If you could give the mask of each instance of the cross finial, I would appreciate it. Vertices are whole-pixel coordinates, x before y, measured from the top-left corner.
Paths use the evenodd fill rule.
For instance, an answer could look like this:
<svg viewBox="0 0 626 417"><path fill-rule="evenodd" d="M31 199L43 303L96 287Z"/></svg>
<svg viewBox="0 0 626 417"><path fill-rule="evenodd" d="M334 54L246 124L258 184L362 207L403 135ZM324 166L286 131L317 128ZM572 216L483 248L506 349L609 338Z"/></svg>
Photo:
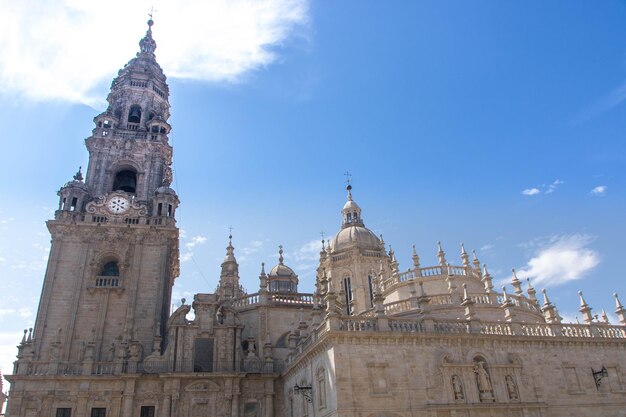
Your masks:
<svg viewBox="0 0 626 417"><path fill-rule="evenodd" d="M349 185L350 185L352 176L352 174L350 174L347 170L344 174L345 177L346 175L346 184Z"/></svg>
<svg viewBox="0 0 626 417"><path fill-rule="evenodd" d="M150 19L151 22L153 19L154 12L158 11L154 9L154 6L151 6L150 13L149 11L148 15Z"/></svg>
<svg viewBox="0 0 626 417"><path fill-rule="evenodd" d="M229 243L233 242L232 241L232 233L233 227L231 226L228 227L229 231Z"/></svg>

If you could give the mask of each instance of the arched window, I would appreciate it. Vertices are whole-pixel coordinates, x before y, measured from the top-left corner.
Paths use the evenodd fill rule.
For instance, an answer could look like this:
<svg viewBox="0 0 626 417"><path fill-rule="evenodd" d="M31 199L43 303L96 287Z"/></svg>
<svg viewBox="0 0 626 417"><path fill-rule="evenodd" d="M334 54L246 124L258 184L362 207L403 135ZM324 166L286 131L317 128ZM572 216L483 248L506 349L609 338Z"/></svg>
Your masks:
<svg viewBox="0 0 626 417"><path fill-rule="evenodd" d="M373 287L372 274L371 272L368 276L368 286L369 292L370 304L373 308L373 296L374 298Z"/></svg>
<svg viewBox="0 0 626 417"><path fill-rule="evenodd" d="M352 216L351 213L347 213L347 218L346 220L347 224L351 224L352 220Z"/></svg>
<svg viewBox="0 0 626 417"><path fill-rule="evenodd" d="M129 170L122 170L116 174L113 186L113 191L117 191L119 190L131 193L135 193L136 191L137 175L135 171Z"/></svg>
<svg viewBox="0 0 626 417"><path fill-rule="evenodd" d="M140 123L141 119L141 112L142 114L141 107L138 105L132 105L129 111L128 120L129 123Z"/></svg>
<svg viewBox="0 0 626 417"><path fill-rule="evenodd" d="M103 265L100 275L103 276L119 276L119 268L117 262L113 261L109 261Z"/></svg>
<svg viewBox="0 0 626 417"><path fill-rule="evenodd" d="M344 277L343 282L344 290L345 294L346 312L349 316L351 313L351 307L352 295L351 280L349 276L348 277Z"/></svg>
<svg viewBox="0 0 626 417"><path fill-rule="evenodd" d="M359 213L355 212L353 214L353 219L354 223L358 223L358 214Z"/></svg>

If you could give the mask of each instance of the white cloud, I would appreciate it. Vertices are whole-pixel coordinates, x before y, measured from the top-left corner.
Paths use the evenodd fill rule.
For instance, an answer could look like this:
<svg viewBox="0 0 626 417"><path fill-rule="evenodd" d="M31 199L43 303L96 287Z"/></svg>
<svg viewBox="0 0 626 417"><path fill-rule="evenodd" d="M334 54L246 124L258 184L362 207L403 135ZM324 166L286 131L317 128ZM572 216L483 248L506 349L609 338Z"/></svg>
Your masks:
<svg viewBox="0 0 626 417"><path fill-rule="evenodd" d="M18 94L33 100L66 100L91 104L99 103L103 91L94 91L95 87L106 88L118 69L138 52L138 42L146 30L147 12L153 3L157 11L153 31L157 46L157 58L169 77L203 80L237 82L250 71L267 66L277 59L277 49L299 29L306 26L308 19L309 0L189 0L183 5L172 0L151 1L141 0L130 2L119 0L100 2L73 0L25 0L18 2L0 2L0 12L3 22L0 28L0 92Z"/></svg>
<svg viewBox="0 0 626 417"><path fill-rule="evenodd" d="M201 235L197 235L189 239L184 245L186 252L180 255L180 262L187 262L193 259L193 248L197 246L205 243L207 239L206 237Z"/></svg>
<svg viewBox="0 0 626 417"><path fill-rule="evenodd" d="M595 195L604 196L608 188L607 186L603 185L599 186L598 186L592 189L590 193L593 195Z"/></svg>
<svg viewBox="0 0 626 417"><path fill-rule="evenodd" d="M191 238L190 241L185 243L185 247L189 249L190 249L196 246L204 243L208 239L204 236L199 235Z"/></svg>
<svg viewBox="0 0 626 417"><path fill-rule="evenodd" d="M540 190L537 188L529 188L531 189L526 189L521 192L523 193L521 194L530 196L535 195L540 193Z"/></svg>
<svg viewBox="0 0 626 417"><path fill-rule="evenodd" d="M546 194L550 194L556 191L556 189L565 182L559 179L557 179L551 183L547 184L543 184L532 188L524 189L521 193L528 196L537 195L542 193Z"/></svg>
<svg viewBox="0 0 626 417"><path fill-rule="evenodd" d="M527 263L525 267L518 270L518 276L527 276L531 278L534 284L542 286L556 286L566 282L583 278L586 274L598 265L600 261L600 257L598 253L587 246L593 241L591 236L580 234L562 235L554 236L539 246L534 255Z"/></svg>

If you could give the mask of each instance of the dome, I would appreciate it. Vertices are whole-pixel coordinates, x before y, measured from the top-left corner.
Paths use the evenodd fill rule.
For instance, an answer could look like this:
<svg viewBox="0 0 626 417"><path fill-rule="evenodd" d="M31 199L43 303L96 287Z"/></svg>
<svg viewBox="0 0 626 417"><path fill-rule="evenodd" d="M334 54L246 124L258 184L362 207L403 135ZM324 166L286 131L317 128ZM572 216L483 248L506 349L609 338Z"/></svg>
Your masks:
<svg viewBox="0 0 626 417"><path fill-rule="evenodd" d="M281 263L273 267L269 274L269 276L274 277L295 277L296 275L294 271L289 267Z"/></svg>
<svg viewBox="0 0 626 417"><path fill-rule="evenodd" d="M88 192L88 188L84 182L82 181L76 180L72 180L64 185L62 188L64 189L71 188L77 188L85 192Z"/></svg>
<svg viewBox="0 0 626 417"><path fill-rule="evenodd" d="M330 246L333 252L335 252L354 247L367 250L381 250L381 240L370 230L361 226L350 226L342 229L330 242Z"/></svg>
<svg viewBox="0 0 626 417"><path fill-rule="evenodd" d="M355 202L351 200L348 200L345 204L343 208L343 210L360 210L360 209L359 205Z"/></svg>
<svg viewBox="0 0 626 417"><path fill-rule="evenodd" d="M176 196L176 192L171 188L167 186L163 185L164 186L160 186L155 192L155 194L167 194Z"/></svg>

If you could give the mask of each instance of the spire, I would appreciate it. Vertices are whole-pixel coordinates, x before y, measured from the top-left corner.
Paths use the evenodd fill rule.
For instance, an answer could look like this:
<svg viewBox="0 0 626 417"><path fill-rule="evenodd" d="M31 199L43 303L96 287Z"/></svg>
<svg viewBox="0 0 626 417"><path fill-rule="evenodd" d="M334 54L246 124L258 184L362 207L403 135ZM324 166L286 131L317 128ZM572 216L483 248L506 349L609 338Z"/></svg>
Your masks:
<svg viewBox="0 0 626 417"><path fill-rule="evenodd" d="M602 308L602 313L601 317L603 321L603 323L608 324L610 324L608 316L605 310L603 309Z"/></svg>
<svg viewBox="0 0 626 417"><path fill-rule="evenodd" d="M587 324L591 324L593 320L593 318L591 314L591 310L592 310L587 304L583 296L583 295L582 291L578 291L578 293L580 301L580 306L579 311L582 315L584 320Z"/></svg>
<svg viewBox="0 0 626 417"><path fill-rule="evenodd" d="M442 248L441 243L442 242L438 241L438 256L437 254L440 266L445 266L447 262L446 261L445 257L445 253Z"/></svg>
<svg viewBox="0 0 626 417"><path fill-rule="evenodd" d="M262 262L261 265L261 271L259 276L260 286L260 291L262 292L267 291L267 276L264 268L266 263Z"/></svg>
<svg viewBox="0 0 626 417"><path fill-rule="evenodd" d="M229 298L238 296L242 293L239 284L238 265L234 253L234 248L232 244L232 233L229 236L229 242L226 251L226 255L221 265L221 269L220 280L218 288L218 293L220 296Z"/></svg>
<svg viewBox="0 0 626 417"><path fill-rule="evenodd" d="M148 29L145 36L141 39L139 43L140 49L140 54L144 55L148 55L154 58L154 52L156 48L156 43L152 37L152 32L151 28L155 22L150 18L147 23L148 25Z"/></svg>
<svg viewBox="0 0 626 417"><path fill-rule="evenodd" d="M556 308L550 301L547 295L546 288L542 289L544 301L543 305L541 309L544 315L544 317L547 323L560 323L561 319Z"/></svg>
<svg viewBox="0 0 626 417"><path fill-rule="evenodd" d="M532 301L536 303L537 302L536 295L536 291L532 285L530 281L530 278L527 278L527 281L528 285L527 290L528 298Z"/></svg>
<svg viewBox="0 0 626 417"><path fill-rule="evenodd" d="M472 250L472 262L476 271L480 272L480 262L477 257L476 252L475 250Z"/></svg>
<svg viewBox="0 0 626 417"><path fill-rule="evenodd" d="M415 245L412 246L413 250L412 258L413 260L413 265L416 272L420 269L420 259L416 251L416 249Z"/></svg>
<svg viewBox="0 0 626 417"><path fill-rule="evenodd" d="M511 283L514 289L515 294L519 296L523 294L523 291L521 287L521 283L516 274L516 272L514 268L512 268L512 278Z"/></svg>
<svg viewBox="0 0 626 417"><path fill-rule="evenodd" d="M484 284L485 292L490 293L491 293L493 289L492 279L487 269L487 265L483 263L483 276L481 280Z"/></svg>
<svg viewBox="0 0 626 417"><path fill-rule="evenodd" d="M622 305L620 301L616 292L614 292L614 296L616 301L616 308L615 312L617 315L620 322L624 325L626 325L626 310Z"/></svg>
<svg viewBox="0 0 626 417"><path fill-rule="evenodd" d="M236 262L236 260L234 254L234 248L232 244L232 234L230 234L229 237L229 242L227 248L226 247L227 252L225 257L224 262Z"/></svg>
<svg viewBox="0 0 626 417"><path fill-rule="evenodd" d="M461 243L461 253L462 265L465 267L469 267L470 265L469 261L469 257L466 251L463 243Z"/></svg>

